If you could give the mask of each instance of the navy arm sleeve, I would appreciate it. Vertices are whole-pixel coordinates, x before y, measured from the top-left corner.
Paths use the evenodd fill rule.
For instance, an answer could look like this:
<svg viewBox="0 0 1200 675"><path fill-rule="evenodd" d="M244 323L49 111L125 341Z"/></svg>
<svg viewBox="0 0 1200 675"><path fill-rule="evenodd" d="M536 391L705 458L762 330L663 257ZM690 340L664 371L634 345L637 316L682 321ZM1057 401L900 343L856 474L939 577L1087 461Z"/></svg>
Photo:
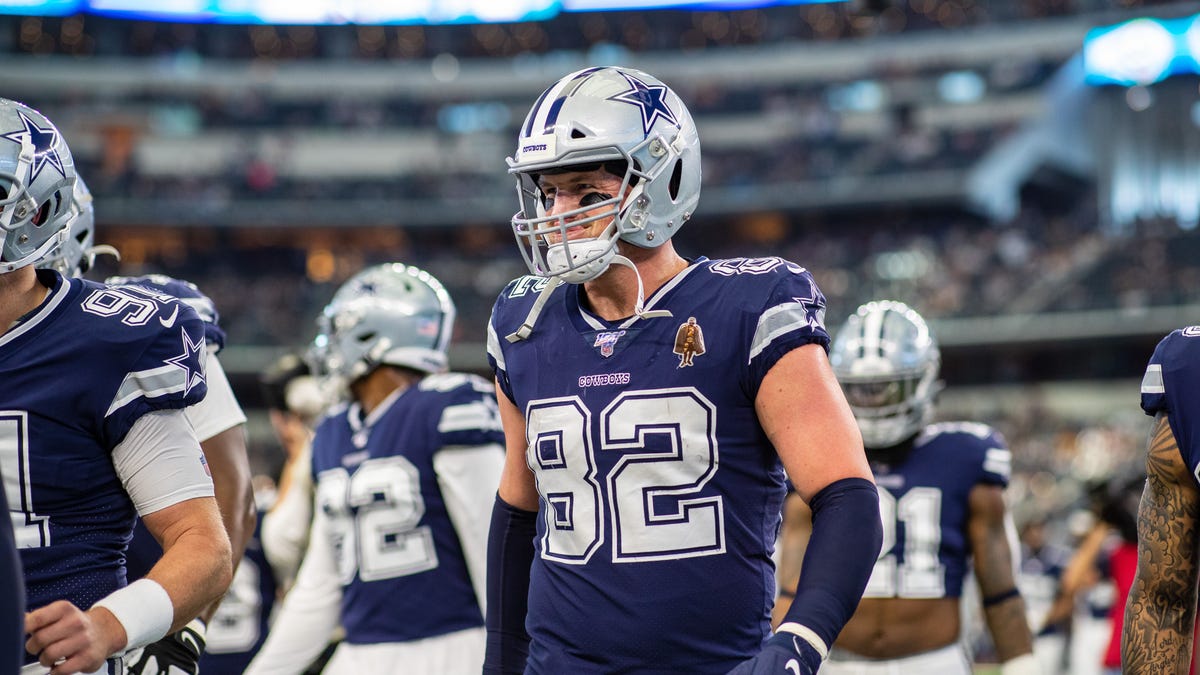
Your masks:
<svg viewBox="0 0 1200 675"><path fill-rule="evenodd" d="M487 675L519 674L524 672L528 653L529 636L525 627L528 602L529 578L535 550L533 542L536 532L537 513L516 508L506 503L497 495L492 516L487 549L486 620L487 640L483 673Z"/></svg>
<svg viewBox="0 0 1200 675"><path fill-rule="evenodd" d="M880 518L878 491L874 484L864 478L846 478L830 484L818 492L809 503L812 514L813 530L805 555L795 598L784 618L784 623L797 623L814 631L825 643L826 647L831 646L845 624L855 612L880 551L882 543L882 526Z"/></svg>

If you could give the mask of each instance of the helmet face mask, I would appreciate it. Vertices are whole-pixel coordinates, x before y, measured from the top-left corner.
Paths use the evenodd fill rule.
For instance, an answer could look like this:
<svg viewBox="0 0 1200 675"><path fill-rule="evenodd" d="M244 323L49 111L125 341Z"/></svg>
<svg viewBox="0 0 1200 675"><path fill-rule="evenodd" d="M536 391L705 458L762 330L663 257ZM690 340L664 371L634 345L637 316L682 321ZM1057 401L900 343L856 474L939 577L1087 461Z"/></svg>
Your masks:
<svg viewBox="0 0 1200 675"><path fill-rule="evenodd" d="M55 126L42 114L23 104L0 98L0 192L4 193L0 201L0 273L10 272L38 261L69 236L69 226L77 214L72 209L72 192L76 179L73 160L66 142Z"/></svg>
<svg viewBox="0 0 1200 675"><path fill-rule="evenodd" d="M932 419L934 398L939 390L940 351L923 318L903 303L879 300L859 307L838 332L830 351L830 362L854 414L867 449L892 447L917 433Z"/></svg>
<svg viewBox="0 0 1200 675"><path fill-rule="evenodd" d="M335 294L318 319L318 334L309 353L314 372L338 380L347 385L367 375L380 365L391 365L428 373L443 372L447 366L447 353L456 308L438 279L419 269L397 263L369 267L348 280Z"/></svg>
<svg viewBox="0 0 1200 675"><path fill-rule="evenodd" d="M571 283L581 283L604 273L615 254L619 239L647 249L663 245L694 212L700 189L700 152L698 136L689 112L677 95L658 80L638 70L614 68L590 68L567 75L548 89L532 107L520 131L517 153L508 160L509 172L516 176L520 211L512 218L512 227L527 266L534 275L558 278ZM615 195L567 213L547 215L537 177L541 173L562 172L577 167L611 166L622 164L621 188ZM546 240L548 235L561 235L582 222L567 219L585 214L589 222L610 218L610 225L593 238L568 241L563 235Z"/></svg>
<svg viewBox="0 0 1200 675"><path fill-rule="evenodd" d="M606 269L616 251L616 242L620 235L621 207L630 185L637 177L627 169L622 176L614 176L621 179L620 187L613 196L596 192L583 196L580 207L552 215L547 215L546 197L536 174L518 174L518 192L525 212L533 212L537 216L523 219L520 213L513 217L513 225L522 255L529 269L540 276L561 275L567 283L580 283L597 276ZM571 239L568 233L569 229L593 224L608 221L603 230L593 237ZM574 173L573 168L583 172L594 170L594 164L568 168L561 173Z"/></svg>

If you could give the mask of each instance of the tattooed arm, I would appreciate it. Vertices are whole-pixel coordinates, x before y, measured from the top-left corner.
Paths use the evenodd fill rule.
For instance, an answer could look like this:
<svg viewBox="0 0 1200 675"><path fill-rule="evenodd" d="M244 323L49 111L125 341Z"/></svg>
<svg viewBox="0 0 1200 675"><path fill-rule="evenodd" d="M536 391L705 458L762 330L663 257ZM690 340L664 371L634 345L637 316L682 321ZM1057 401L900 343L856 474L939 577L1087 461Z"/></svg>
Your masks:
<svg viewBox="0 0 1200 675"><path fill-rule="evenodd" d="M1016 590L1013 554L1006 529L1006 510L1002 490L998 485L980 485L973 487L969 495L970 515L968 529L976 574L982 596L985 600L985 617L1000 660L1005 663L1019 656L1032 653L1032 637L1023 600ZM987 603L987 598L996 598L995 603Z"/></svg>
<svg viewBox="0 0 1200 675"><path fill-rule="evenodd" d="M1122 661L1125 674L1140 675L1186 674L1190 665L1197 598L1197 526L1200 521L1200 494L1184 462L1165 413L1159 412L1151 433L1147 463L1147 482L1140 503L1138 515L1139 544L1137 573L1129 594L1124 620L1122 643Z"/></svg>

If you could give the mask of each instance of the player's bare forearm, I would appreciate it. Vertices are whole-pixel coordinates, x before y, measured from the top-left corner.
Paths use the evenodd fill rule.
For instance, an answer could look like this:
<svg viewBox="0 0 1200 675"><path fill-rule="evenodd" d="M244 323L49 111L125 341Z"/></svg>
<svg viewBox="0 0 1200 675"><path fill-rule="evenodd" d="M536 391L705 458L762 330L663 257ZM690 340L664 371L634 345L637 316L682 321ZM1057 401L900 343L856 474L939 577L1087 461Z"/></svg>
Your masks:
<svg viewBox="0 0 1200 675"><path fill-rule="evenodd" d="M969 532L971 540L975 571L985 604L984 611L989 630L996 646L997 655L1002 662L1032 652L1032 634L1027 620L1024 601L1016 591L1016 581L1014 577L1013 556L1006 530L1006 509L1001 488L997 486L977 485L969 496L970 511Z"/></svg>
<svg viewBox="0 0 1200 675"><path fill-rule="evenodd" d="M1197 524L1200 519L1200 496L1184 463L1166 416L1160 412L1152 429L1147 460L1147 481L1138 510L1138 570L1127 601L1122 638L1123 672L1136 675L1187 673L1191 658L1197 596Z"/></svg>
<svg viewBox="0 0 1200 675"><path fill-rule="evenodd" d="M212 473L215 495L220 512L222 522L230 542L233 569L236 569L253 534L257 517L251 481L251 474L242 425L237 425L201 442L201 446ZM207 622L219 606L219 600L207 607L199 616Z"/></svg>
<svg viewBox="0 0 1200 675"><path fill-rule="evenodd" d="M197 498L182 502L143 516L143 522L164 548L163 556L146 575L167 590L175 609L175 618L170 631L180 629L223 595L232 580L232 569L230 545L219 515L215 500L211 498Z"/></svg>
<svg viewBox="0 0 1200 675"><path fill-rule="evenodd" d="M1031 630L1028 623L1024 601L1019 595L984 609L986 621L996 647L996 654L1002 662L1033 651Z"/></svg>

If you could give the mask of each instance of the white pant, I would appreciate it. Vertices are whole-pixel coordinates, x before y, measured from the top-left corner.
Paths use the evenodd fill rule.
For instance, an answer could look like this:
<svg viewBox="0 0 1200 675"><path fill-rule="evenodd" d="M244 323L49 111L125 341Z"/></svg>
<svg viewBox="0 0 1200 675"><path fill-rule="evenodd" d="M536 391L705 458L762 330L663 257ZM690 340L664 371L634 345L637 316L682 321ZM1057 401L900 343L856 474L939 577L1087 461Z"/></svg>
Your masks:
<svg viewBox="0 0 1200 675"><path fill-rule="evenodd" d="M337 647L328 664L323 671L323 675L361 675L367 673L382 675L477 675L482 671L486 638L485 628L478 627L422 640L399 643L366 644L362 645L342 643Z"/></svg>
<svg viewBox="0 0 1200 675"><path fill-rule="evenodd" d="M819 675L908 675L925 674L950 675L971 675L972 669L968 659L960 644L955 643L945 647L911 656L888 660L868 659L846 651L835 648L831 653L830 658L819 669Z"/></svg>

